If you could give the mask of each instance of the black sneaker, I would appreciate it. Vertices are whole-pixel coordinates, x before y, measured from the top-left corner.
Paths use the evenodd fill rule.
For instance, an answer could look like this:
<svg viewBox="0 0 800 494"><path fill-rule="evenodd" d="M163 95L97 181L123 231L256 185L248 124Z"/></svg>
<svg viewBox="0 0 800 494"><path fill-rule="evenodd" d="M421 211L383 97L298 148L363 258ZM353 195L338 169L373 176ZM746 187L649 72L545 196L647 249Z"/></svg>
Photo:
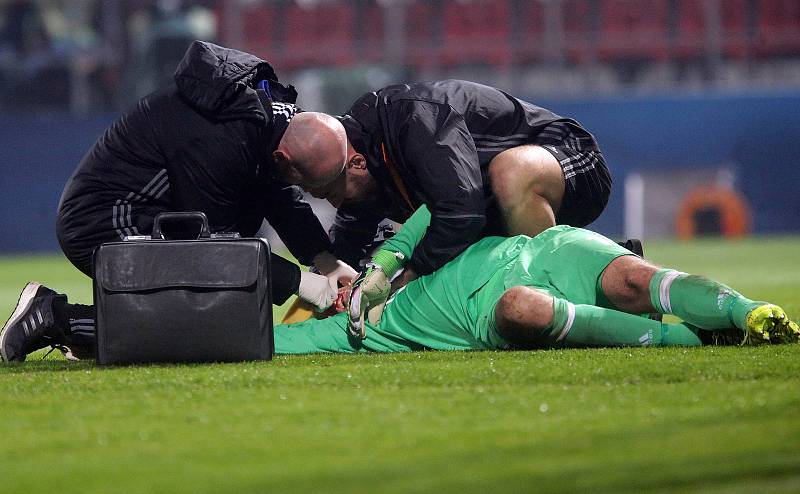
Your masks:
<svg viewBox="0 0 800 494"><path fill-rule="evenodd" d="M56 327L52 308L53 302L57 297L65 297L38 283L30 282L24 288L15 309L0 333L0 354L5 362L18 361L24 361L28 354L45 347L49 346L60 350L66 354L64 345L65 339L63 331Z"/></svg>

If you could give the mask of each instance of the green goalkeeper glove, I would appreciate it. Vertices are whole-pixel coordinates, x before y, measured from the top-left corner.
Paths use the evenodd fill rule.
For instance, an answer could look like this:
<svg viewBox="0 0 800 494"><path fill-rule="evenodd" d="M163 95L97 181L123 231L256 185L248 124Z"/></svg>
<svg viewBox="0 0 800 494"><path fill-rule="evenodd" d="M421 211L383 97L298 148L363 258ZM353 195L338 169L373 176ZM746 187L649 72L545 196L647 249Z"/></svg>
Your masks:
<svg viewBox="0 0 800 494"><path fill-rule="evenodd" d="M348 329L351 334L362 339L366 338L366 321L372 324L379 323L387 300L391 292L391 281L401 272L405 259L404 254L379 249L365 269L354 282L349 301L348 320Z"/></svg>

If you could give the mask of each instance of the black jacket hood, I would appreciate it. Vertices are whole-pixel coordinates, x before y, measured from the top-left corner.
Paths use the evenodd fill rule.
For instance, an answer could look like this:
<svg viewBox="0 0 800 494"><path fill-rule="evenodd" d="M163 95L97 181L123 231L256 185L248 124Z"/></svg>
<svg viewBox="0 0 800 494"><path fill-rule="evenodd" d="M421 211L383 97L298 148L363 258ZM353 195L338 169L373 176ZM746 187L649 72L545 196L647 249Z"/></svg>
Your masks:
<svg viewBox="0 0 800 494"><path fill-rule="evenodd" d="M250 119L266 122L268 117L255 89L256 84L263 80L268 80L271 99L291 103L295 102L297 94L292 86L284 86L280 84L273 68L268 62L248 53L219 46L208 42L194 41L189 48L175 71L174 78L179 94L187 100L197 111L215 120Z"/></svg>

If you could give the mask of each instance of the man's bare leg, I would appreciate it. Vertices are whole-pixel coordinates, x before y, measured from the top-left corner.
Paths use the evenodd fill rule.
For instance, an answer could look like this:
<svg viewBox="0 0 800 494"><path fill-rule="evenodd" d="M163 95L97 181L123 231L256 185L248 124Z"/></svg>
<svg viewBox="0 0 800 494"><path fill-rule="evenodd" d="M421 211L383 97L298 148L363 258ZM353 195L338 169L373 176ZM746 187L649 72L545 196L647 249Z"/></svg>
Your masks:
<svg viewBox="0 0 800 494"><path fill-rule="evenodd" d="M638 314L656 312L651 302L650 293L650 282L658 268L645 260L635 256L622 256L613 260L602 273L601 282L602 291L608 300L621 311Z"/></svg>
<svg viewBox="0 0 800 494"><path fill-rule="evenodd" d="M543 346L543 337L548 327L552 325L554 314L554 304L553 297L542 291L523 286L514 286L505 291L495 306L495 320L498 330L505 340L518 348L525 349L530 349Z"/></svg>
<svg viewBox="0 0 800 494"><path fill-rule="evenodd" d="M509 235L523 234L533 236L555 225L555 218L561 205L565 189L565 182L562 169L554 156L539 145L523 145L503 151L492 160L489 166L489 171L493 192L498 201Z"/></svg>

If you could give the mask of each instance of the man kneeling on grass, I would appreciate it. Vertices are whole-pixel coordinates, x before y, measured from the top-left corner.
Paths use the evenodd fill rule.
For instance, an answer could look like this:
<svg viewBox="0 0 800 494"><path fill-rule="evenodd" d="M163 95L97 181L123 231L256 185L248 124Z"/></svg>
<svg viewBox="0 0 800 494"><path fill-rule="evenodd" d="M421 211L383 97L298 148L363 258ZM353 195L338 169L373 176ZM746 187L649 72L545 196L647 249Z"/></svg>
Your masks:
<svg viewBox="0 0 800 494"><path fill-rule="evenodd" d="M275 326L274 342L277 354L298 354L324 352L392 352L422 350L523 349L558 347L617 346L666 346L675 345L787 343L800 341L800 329L779 306L751 300L719 282L669 269L658 268L595 232L563 225L552 227L536 236L486 237L435 272L412 281L390 295L390 283L424 234L431 217L424 205L408 220L399 234L387 241L355 284L349 297L348 311L329 318ZM5 334L30 317L43 317L33 312L37 305L17 309L4 328ZM678 315L684 323L665 324L642 315L653 312ZM59 331L49 313L46 317L52 331Z"/></svg>
<svg viewBox="0 0 800 494"><path fill-rule="evenodd" d="M787 343L800 341L800 329L779 306L751 300L722 284L705 278L655 266L597 233L567 226L555 226L534 237L488 237L476 243L439 270L411 282L388 297L390 280L401 268L426 230L430 217L424 206L407 221L402 230L377 252L369 268L354 285L348 312L325 319L275 326L276 353L287 354L323 352L388 352L425 350L512 349L601 346L666 346L675 345ZM685 322L667 324L639 315L654 312L677 315Z"/></svg>

